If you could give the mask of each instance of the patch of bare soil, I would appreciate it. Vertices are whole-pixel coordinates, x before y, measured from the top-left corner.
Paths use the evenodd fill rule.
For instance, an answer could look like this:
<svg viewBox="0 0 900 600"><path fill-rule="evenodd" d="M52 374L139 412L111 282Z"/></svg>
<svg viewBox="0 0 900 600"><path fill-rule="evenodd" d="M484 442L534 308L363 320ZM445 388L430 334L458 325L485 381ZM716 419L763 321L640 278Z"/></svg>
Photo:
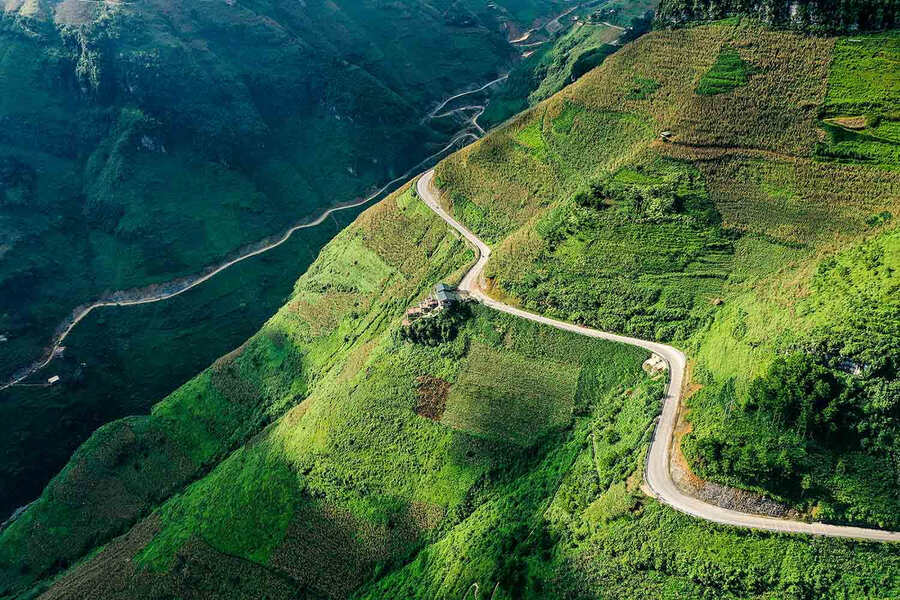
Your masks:
<svg viewBox="0 0 900 600"><path fill-rule="evenodd" d="M439 421L445 410L450 387L450 383L442 379L426 375L417 378L417 386L418 398L414 411L419 415L434 421Z"/></svg>
<svg viewBox="0 0 900 600"><path fill-rule="evenodd" d="M848 129L857 130L862 130L866 128L867 124L865 116L851 116L847 117L837 117L825 120L825 121Z"/></svg>

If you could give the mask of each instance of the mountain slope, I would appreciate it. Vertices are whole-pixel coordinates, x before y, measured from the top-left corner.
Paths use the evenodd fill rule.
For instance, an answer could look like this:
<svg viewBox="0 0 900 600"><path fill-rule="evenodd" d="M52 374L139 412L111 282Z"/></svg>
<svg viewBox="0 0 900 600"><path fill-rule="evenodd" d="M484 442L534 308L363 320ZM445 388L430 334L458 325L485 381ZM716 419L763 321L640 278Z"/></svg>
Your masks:
<svg viewBox="0 0 900 600"><path fill-rule="evenodd" d="M153 415L177 432L178 446L203 463L171 487L117 521L123 536L66 530L74 507L86 515L124 514L117 494L81 505L78 490L112 489L108 479L130 481L134 463L161 461L155 438L115 454L98 433L34 506L0 535L1 588L9 596L137 598L144 597L459 597L884 598L899 595L900 555L895 546L770 534L717 526L676 513L641 493L642 468L663 386L639 369L647 354L633 348L584 339L475 307L437 317L435 335L419 338L400 326L399 317L432 283L459 278L472 254L408 189L366 211L322 253L287 305L247 346L215 365L191 384L162 403ZM831 58L843 42L722 24L646 35L569 88L438 166L445 201L459 219L493 244L492 292L545 314L678 341L696 361L691 419L729 426L758 407L733 403L721 390L750 393L749 379L771 369L781 350L806 341L823 312L878 356L864 327L878 322L863 312L859 323L839 318L869 304L853 286L833 295L833 274L855 265L849 280L868 290L893 291L893 237L897 170L871 148L881 141L854 138L863 152L834 158L821 150L845 143L819 131L830 92L821 81L850 73ZM201 407L225 390L264 415L223 434L203 421L217 414ZM893 505L870 502L876 495L840 489L854 504L832 518L873 522ZM812 372L838 378L841 356L811 348ZM894 110L860 87L843 91L882 117ZM889 363L868 374L860 383L890 386L897 373ZM730 89L709 97L697 91L704 77ZM881 448L861 444L851 451L877 461ZM808 294L809 275L817 268L821 282ZM699 404L701 398L724 399L710 410ZM825 501L828 490L813 490L807 498ZM672 144L655 141L662 130L671 131Z"/></svg>
<svg viewBox="0 0 900 600"><path fill-rule="evenodd" d="M867 66L874 56L890 65L898 57L896 33L837 40L771 32L752 25L720 25L653 34L610 58L594 77L578 83L497 134L454 155L436 168L445 197L458 218L498 246L486 270L497 295L548 315L648 338L676 341L688 349L699 390L688 402L693 429L684 440L687 457L700 475L760 492L819 519L897 528L897 414L893 332L896 322L893 219L900 209L897 190L900 139L873 134L876 128L895 122L898 106L893 74L872 81ZM850 274L839 250L868 259ZM863 122L855 131L836 124L852 117ZM726 69L745 69L747 77L725 76ZM792 397L776 393L781 388L800 388ZM653 139L668 130L669 143ZM711 78L723 83L704 87Z"/></svg>
<svg viewBox="0 0 900 600"><path fill-rule="evenodd" d="M247 375L272 362L279 335L288 346L305 332L316 346L337 342L326 354L335 360L294 408L131 529L58 577L31 590L45 598L132 598L157 597L230 598L457 597L489 588L499 597L619 596L748 597L776 593L786 597L809 598L848 593L860 596L895 593L889 583L900 564L891 547L833 540L816 542L712 526L671 511L640 494L641 466L658 407L661 381L651 379L638 368L646 354L636 349L582 338L476 307L435 346L404 340L395 312L358 313L363 321L382 323L347 337L324 308L337 302L351 275L371 281L401 255L411 264L461 264L460 246L422 204L407 191L378 204L339 237L298 286L296 298L238 356L225 358ZM39 532L26 517L3 533L2 548L11 551ZM403 245L399 234L427 227L432 243ZM296 369L268 378L268 385L286 392ZM12 568L21 558L9 551L3 561ZM268 361L255 360L255 348L268 349ZM430 269L425 278L435 280L445 271ZM45 507L61 502L48 494ZM444 252L428 251L436 240ZM311 349L303 361L321 354ZM307 303L314 292L321 302Z"/></svg>
<svg viewBox="0 0 900 600"><path fill-rule="evenodd" d="M150 296L179 287L176 278L200 274L262 240L280 237L289 226L314 219L328 207L362 198L445 146L459 126L450 121L422 120L440 98L495 78L515 57L505 31L557 10L554 1L511 0L500 4L395 2L180 2L102 3L71 0L7 4L0 20L0 322L0 388L20 369L45 355L58 327L77 307L127 289L115 299ZM62 385L0 390L4 416L0 434L0 513L4 517L33 499L92 429L118 416L143 412L226 349L244 339L280 306L300 269L263 288L264 300L244 311L252 278L230 270L226 276L246 284L209 307L203 306L210 284L185 298L180 311L158 304L159 309L99 310L63 343L69 352L27 381L38 385L59 374ZM296 243L308 245L311 258L332 234L312 230ZM138 331L117 340L101 318L106 320ZM252 324L226 326L211 314L228 314ZM165 319L172 328L160 327L141 344L134 340ZM141 364L137 378L112 362ZM331 218L321 229L344 226ZM207 341L218 336L229 340L217 346ZM153 390L141 391L143 381L154 381ZM152 346L166 343L166 357Z"/></svg>
<svg viewBox="0 0 900 600"><path fill-rule="evenodd" d="M418 122L431 104L461 87L491 79L515 56L503 33L511 20L502 5L475 15L462 4L282 2L183 3L161 0L140 5L44 0L11 6L3 15L0 33L3 131L0 140L0 172L2 189L0 243L4 259L0 272L0 331L6 338L0 368L6 374L36 359L58 324L79 304L110 291L163 282L196 272L252 242L271 236L333 204L355 198L401 173L445 144L451 132ZM510 1L509 8L551 12L554 4ZM462 22L454 14L470 14Z"/></svg>

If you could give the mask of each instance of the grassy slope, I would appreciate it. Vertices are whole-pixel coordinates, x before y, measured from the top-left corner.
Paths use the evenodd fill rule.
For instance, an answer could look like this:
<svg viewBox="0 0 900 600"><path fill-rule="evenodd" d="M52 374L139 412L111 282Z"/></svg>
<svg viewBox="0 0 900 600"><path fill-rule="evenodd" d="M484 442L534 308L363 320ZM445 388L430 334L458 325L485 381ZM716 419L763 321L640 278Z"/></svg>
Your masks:
<svg viewBox="0 0 900 600"><path fill-rule="evenodd" d="M557 10L550 0L511 0L482 8L474 20L455 24L450 6L427 6L414 0L394 4L237 2L224 9L209 1L190 6L168 0L148 2L139 9L70 0L59 3L54 24L48 0L44 16L4 14L0 22L0 181L0 336L0 379L37 358L60 322L77 305L114 290L164 281L199 270L246 244L277 233L328 206L353 199L396 176L445 144L453 128L450 122L423 124L418 121L438 99L466 86L494 78L513 56L502 31L504 7L546 13ZM102 318L97 312L69 338L68 366L58 361L34 378L33 383L61 374L64 384L53 389L29 388L0 392L0 410L29 415L24 419L0 418L0 515L32 500L94 428L122 415L145 413L154 402L255 331L282 303L289 288L306 267L299 262L294 270L272 268L281 278L251 310L242 310L249 284L212 307L200 306L209 296L204 289L182 298L181 323L142 344L128 341L152 331L137 319L167 311L162 304L102 312L137 329L116 340L101 328L92 341L81 334ZM114 366L99 374L100 364L116 354L143 366L139 377L168 383L151 389L122 383ZM331 220L320 228L298 233L315 252L339 224ZM216 345L207 342L223 325L212 313L232 313L238 322ZM162 355L146 348L165 342L172 352ZM205 288L242 276L234 270ZM183 340L185 350L167 342L170 337ZM183 335L189 326L197 333L190 341Z"/></svg>
<svg viewBox="0 0 900 600"><path fill-rule="evenodd" d="M602 67L496 133L441 163L436 174L456 215L497 248L486 270L498 295L538 311L615 330L684 344L696 362L697 381L705 387L689 401L696 429L684 442L689 458L701 475L762 491L821 518L898 527L896 443L896 364L882 359L895 351L883 337L870 335L896 318L893 237L855 251L869 257L851 288L822 283L825 256L887 229L899 213L896 160L875 151L834 156L821 115L862 115L871 122L888 123L898 108L892 75L872 80L869 68L896 60L896 33L858 37L853 41L836 40L773 32L735 21L687 30L652 33L609 59ZM784 420L750 400L752 380L766 374L777 355L812 351L827 380L835 380L831 394L844 408L825 410L827 423L800 423L788 408ZM839 368L847 361L874 365L862 377L848 378ZM673 144L653 141L663 129L673 132ZM839 315L862 311L850 324ZM868 140L866 150L883 142ZM853 344L842 341L853 331Z"/></svg>
<svg viewBox="0 0 900 600"><path fill-rule="evenodd" d="M57 580L46 597L310 597L463 597L477 588L496 597L747 598L888 598L899 594L900 555L890 546L764 534L713 526L671 511L638 493L642 466L662 385L638 372L641 351L582 339L478 308L453 340L433 347L404 342L395 332L399 313L424 285L440 279L466 259L457 241L451 247L447 230L407 193L373 208L333 243L300 284L293 300L238 356L223 360L224 368L246 375L275 368L281 351L302 339L309 345L304 360L331 358L311 384L291 369L262 386L283 407L302 401L125 534L97 551ZM701 208L717 199L711 185L700 187L688 164L655 158L625 171L610 150L578 159L586 140L568 150L570 168L539 185L519 179L528 173L510 168L497 172L531 194L513 211L473 201L459 202L478 228L500 238L524 224L536 223L570 195L541 197L564 185L576 192L586 181L570 181L579 170L601 174L608 163L617 176L611 191L626 194L649 180L674 178L685 206ZM525 119L476 146L476 151L526 162L564 151ZM611 115L605 107L586 135L615 134L626 159L644 158L653 116ZM704 57L682 88L691 89L715 59L724 34L716 29L657 35L640 43L671 52L679 47ZM341 294L354 293L353 282L368 288L406 252L422 277L378 296L391 308L366 312ZM432 422L415 414L422 375L451 383L445 423ZM558 99L557 131L581 134L581 116L561 117L582 89L595 102L605 89L599 80L615 68L615 60ZM496 373L501 353L508 369L529 371L553 398L550 412L514 379L496 377L491 390L481 391L471 373ZM694 227L705 210L676 219L660 204L640 205L645 223ZM407 234L425 226L446 250L423 261L422 245ZM736 240L738 258L754 247L795 250L793 246L747 235ZM496 424L491 417L512 412L504 402L530 402L532 419ZM758 255L740 272L760 279L769 274ZM16 525L4 534L4 550L29 533ZM477 395L497 408L490 411L466 411ZM556 377L578 370L574 399L570 380ZM824 232L829 243L856 232ZM365 329L347 327L350 321L378 323ZM706 50L701 37L709 35L717 46ZM637 63L628 49L616 59ZM546 368L561 361L569 366L557 372ZM501 205L503 186L490 188ZM229 378L226 389L246 389ZM442 172L448 186L451 160ZM572 419L560 420L570 405Z"/></svg>
<svg viewBox="0 0 900 600"><path fill-rule="evenodd" d="M65 566L93 546L122 531L154 505L203 472L317 388L319 380L354 351L358 337L380 331L405 305L405 301L461 261L462 249L431 215L413 207L404 210L390 209L395 197L364 214L353 228L340 233L297 284L290 301L255 337L154 407L150 415L117 421L101 429L79 449L68 466L55 478L35 505L2 534L3 587L22 584Z"/></svg>
<svg viewBox="0 0 900 600"><path fill-rule="evenodd" d="M511 487L530 491L533 507L542 503L568 469L598 407L631 401L629 410L653 418L661 383L648 381L637 367L645 357L643 351L581 338L477 308L453 340L434 347L405 342L398 336L396 316L362 334L300 403L190 487L173 498L133 530L57 581L49 597L77 597L89 591L100 597L139 597L179 589L188 576L193 594L213 589L223 561L235 556L256 567L255 582L273 572L296 587L316 596L344 597L361 584L409 559L424 543L438 539L460 524L472 523ZM415 414L418 382L424 375L450 383L446 413L436 423ZM360 248L351 254L359 275L378 274L378 260L398 251L387 232L376 231L381 244L368 261ZM320 269L310 280L338 288L347 281L344 269ZM634 456L636 442L646 441L647 426L606 450ZM245 597L252 584L232 578L235 587L218 597ZM511 374L528 372L542 392L538 397ZM133 558L124 575L109 576L110 570L120 570L124 547ZM380 206L380 220L396 224L395 208ZM480 377L497 369L497 357L502 357L506 378ZM474 396L494 407L487 412L470 409ZM430 264L447 264L447 257L435 253ZM427 216L426 207L417 203L407 209ZM502 414L518 414L513 422L495 419ZM132 588L116 589L124 577ZM404 195L400 203L417 202ZM551 368L565 360L566 368ZM302 331L306 322L293 322Z"/></svg>
<svg viewBox="0 0 900 600"><path fill-rule="evenodd" d="M618 37L619 31L601 24L583 21L572 26L569 30L539 46L530 49L533 53L513 67L506 82L491 92L489 104L479 122L484 126L495 125L555 93L600 63L615 47L608 45Z"/></svg>

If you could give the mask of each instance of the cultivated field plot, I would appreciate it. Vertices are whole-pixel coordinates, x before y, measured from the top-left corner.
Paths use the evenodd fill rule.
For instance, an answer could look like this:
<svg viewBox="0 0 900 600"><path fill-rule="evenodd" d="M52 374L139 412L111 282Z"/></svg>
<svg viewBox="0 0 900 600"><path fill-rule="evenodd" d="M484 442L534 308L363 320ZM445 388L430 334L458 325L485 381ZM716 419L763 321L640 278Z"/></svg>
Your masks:
<svg viewBox="0 0 900 600"><path fill-rule="evenodd" d="M828 81L828 92L825 99L823 128L827 134L826 139L816 147L816 154L826 160L867 165L895 171L900 170L900 33L895 31L876 35L865 35L841 39L836 43Z"/></svg>
<svg viewBox="0 0 900 600"><path fill-rule="evenodd" d="M513 352L499 352L477 342L473 342L457 382L451 390L442 422L457 429L488 438L495 438L526 446L532 443L547 430L563 427L570 422L581 367L550 361L537 361Z"/></svg>
<svg viewBox="0 0 900 600"><path fill-rule="evenodd" d="M687 457L702 476L769 495L811 517L879 526L895 525L896 499L888 493L898 469L892 448L900 430L894 400L899 371L888 342L865 326L891 305L882 292L896 285L889 268L893 239L878 248L859 245L894 228L900 215L897 64L900 54L897 33L836 38L812 37L762 29L745 21L733 20L712 25L652 33L607 59L602 66L465 152L452 156L435 169L455 215L495 247L485 271L491 293L539 313L641 337L678 342L697 362L693 377L703 387L690 402L693 431L684 438ZM859 279L873 282L871 303L852 302L863 317L831 322L805 304L809 298L841 315L849 282L838 279L819 285L836 252L855 248L861 257ZM834 392L834 403L812 393L786 398L772 391L780 386L812 390L817 382ZM785 382L789 368L795 368L797 381ZM818 419L794 418L813 410Z"/></svg>

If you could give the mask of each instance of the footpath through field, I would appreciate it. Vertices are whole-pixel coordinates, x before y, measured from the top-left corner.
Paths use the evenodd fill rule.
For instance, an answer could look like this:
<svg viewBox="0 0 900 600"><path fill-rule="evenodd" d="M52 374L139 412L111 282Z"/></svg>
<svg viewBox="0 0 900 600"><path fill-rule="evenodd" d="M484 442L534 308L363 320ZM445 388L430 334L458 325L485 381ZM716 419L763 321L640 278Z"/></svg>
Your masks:
<svg viewBox="0 0 900 600"><path fill-rule="evenodd" d="M463 278L459 288L481 303L493 309L563 330L583 335L641 347L662 357L668 364L670 374L661 414L652 441L645 474L646 483L655 498L677 510L696 517L722 524L788 533L798 533L886 542L900 542L900 532L781 519L740 512L710 504L684 493L676 486L669 469L673 439L678 410L682 394L686 357L680 350L664 344L610 333L553 319L519 309L491 298L482 291L483 270L492 252L487 245L442 208L433 185L434 169L422 174L416 184L417 194L435 213L456 230L477 249L478 259Z"/></svg>

